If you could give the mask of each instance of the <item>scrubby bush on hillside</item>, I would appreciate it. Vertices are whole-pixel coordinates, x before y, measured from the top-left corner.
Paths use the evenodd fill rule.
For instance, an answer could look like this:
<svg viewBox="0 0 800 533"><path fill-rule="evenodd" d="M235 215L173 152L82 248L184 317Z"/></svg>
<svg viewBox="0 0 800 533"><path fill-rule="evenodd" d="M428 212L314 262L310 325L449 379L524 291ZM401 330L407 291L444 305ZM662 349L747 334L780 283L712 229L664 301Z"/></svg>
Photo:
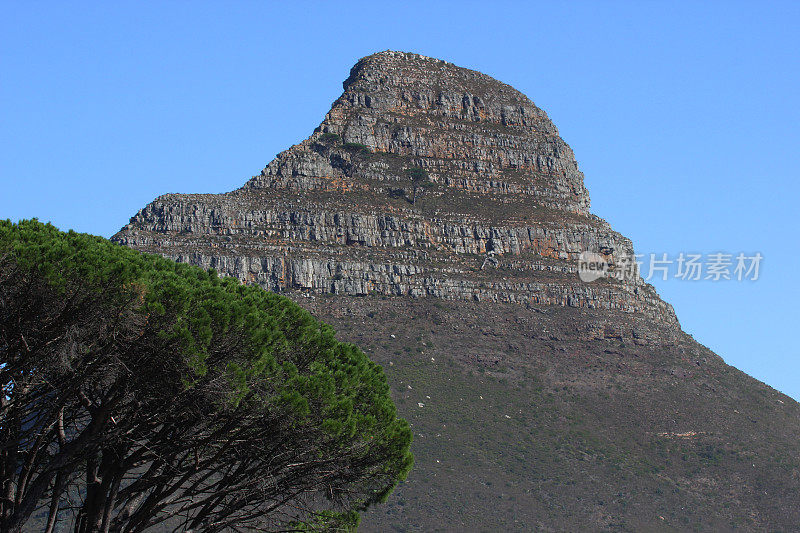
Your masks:
<svg viewBox="0 0 800 533"><path fill-rule="evenodd" d="M327 133L323 133L320 138L323 142L333 144L337 144L341 142L341 138L338 134L329 132Z"/></svg>
<svg viewBox="0 0 800 533"><path fill-rule="evenodd" d="M411 204L415 205L418 195L422 189L431 187L433 185L429 180L429 173L424 169L416 167L413 167L406 170L406 173L412 181L412 191L413 189Z"/></svg>
<svg viewBox="0 0 800 533"><path fill-rule="evenodd" d="M355 153L366 154L370 154L371 152L370 148L366 145L359 143L347 142L343 144L344 148L349 151Z"/></svg>

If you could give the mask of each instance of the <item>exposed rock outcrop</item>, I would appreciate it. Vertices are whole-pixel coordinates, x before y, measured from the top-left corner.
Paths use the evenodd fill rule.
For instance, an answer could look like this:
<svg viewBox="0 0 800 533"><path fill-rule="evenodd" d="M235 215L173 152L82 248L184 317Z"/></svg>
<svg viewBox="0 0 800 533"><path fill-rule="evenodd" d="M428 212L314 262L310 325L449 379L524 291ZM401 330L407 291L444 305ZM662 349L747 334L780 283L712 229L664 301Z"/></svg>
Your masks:
<svg viewBox="0 0 800 533"><path fill-rule="evenodd" d="M588 213L589 198L572 152L546 114L520 92L485 75L440 60L398 52L384 52L359 60L344 83L344 91L315 132L306 140L280 154L239 190L219 195L164 195L145 207L114 238L121 243L220 271L275 291L298 289L309 292L354 295L371 294L552 305L618 310L640 314L678 328L674 312L639 278L582 283L577 276L577 255L584 251L604 252L610 261L633 254L632 242L612 230L605 221ZM483 271L485 255L491 251L500 260ZM423 169L424 181L415 183L408 173L412 169Z"/></svg>

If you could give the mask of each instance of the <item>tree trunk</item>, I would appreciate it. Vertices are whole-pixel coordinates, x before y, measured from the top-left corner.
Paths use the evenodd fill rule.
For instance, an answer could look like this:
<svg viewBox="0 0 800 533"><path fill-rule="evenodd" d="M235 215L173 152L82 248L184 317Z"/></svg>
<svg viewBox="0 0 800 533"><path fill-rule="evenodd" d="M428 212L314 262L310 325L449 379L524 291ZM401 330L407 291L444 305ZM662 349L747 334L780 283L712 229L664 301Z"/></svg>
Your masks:
<svg viewBox="0 0 800 533"><path fill-rule="evenodd" d="M66 483L66 476L64 476L62 472L59 472L54 483L48 515L48 520L45 533L52 533L57 522L60 500L61 494Z"/></svg>

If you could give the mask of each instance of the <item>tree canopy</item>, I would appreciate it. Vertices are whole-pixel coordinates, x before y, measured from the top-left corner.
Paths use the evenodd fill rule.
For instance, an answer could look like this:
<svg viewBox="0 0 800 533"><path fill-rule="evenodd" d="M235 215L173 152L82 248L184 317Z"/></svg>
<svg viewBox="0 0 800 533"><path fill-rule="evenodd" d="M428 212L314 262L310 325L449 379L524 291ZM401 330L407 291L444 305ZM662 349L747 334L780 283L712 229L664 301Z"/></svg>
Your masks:
<svg viewBox="0 0 800 533"><path fill-rule="evenodd" d="M417 167L406 169L406 173L412 181L412 200L411 198L412 205L416 205L416 200L418 196L418 192L424 188L434 185L429 180L429 174L425 169Z"/></svg>
<svg viewBox="0 0 800 533"><path fill-rule="evenodd" d="M385 499L412 466L409 425L397 416L382 369L355 346L336 341L332 329L283 296L162 257L140 253L95 236L60 230L37 221L0 222L0 509L0 531L19 531L32 516L40 516L46 532L67 524L76 531L136 532L154 528L182 531L348 529L358 523L358 512Z"/></svg>

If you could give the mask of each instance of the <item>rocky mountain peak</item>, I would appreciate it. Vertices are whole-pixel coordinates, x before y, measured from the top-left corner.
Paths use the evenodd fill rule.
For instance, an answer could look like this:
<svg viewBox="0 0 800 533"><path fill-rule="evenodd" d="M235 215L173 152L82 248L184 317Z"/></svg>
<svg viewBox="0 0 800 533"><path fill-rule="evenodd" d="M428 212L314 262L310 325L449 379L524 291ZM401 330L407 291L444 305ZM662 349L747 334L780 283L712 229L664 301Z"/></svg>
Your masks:
<svg viewBox="0 0 800 533"><path fill-rule="evenodd" d="M344 85L344 91L310 139L278 157L266 170L267 180L254 179L249 186L274 186L273 176L314 178L324 176L351 178L343 162L350 162L348 157L339 153L324 153L313 149L313 143L339 136L344 146L361 145L373 153L402 158L393 170L383 168L384 161L376 159L366 172L383 174L385 180L404 181L403 171L415 167L425 169L435 181L452 188L524 195L529 204L587 214L590 200L573 154L545 113L520 92L484 74L420 55L387 51L366 57L356 63Z"/></svg>
<svg viewBox="0 0 800 533"><path fill-rule="evenodd" d="M364 57L352 69L342 94L309 138L281 153L240 189L223 195L166 195L141 210L115 238L125 244L217 270L272 290L326 294L405 296L621 310L677 329L677 322L670 306L659 299L654 290L637 278L623 281L601 280L589 285L577 277L577 255L586 250L602 253L610 261L634 253L630 241L612 230L606 222L589 213L589 197L573 154L545 113L520 92L484 74L416 54L388 51Z"/></svg>
<svg viewBox="0 0 800 533"><path fill-rule="evenodd" d="M544 112L538 108L521 92L480 72L460 67L445 61L417 54L391 51L384 51L364 58L358 61L343 84L346 96L352 94L365 93L371 97L358 102L365 107L386 110L399 107L437 115L470 120L492 122L510 126L519 125L536 126L541 130L556 135L557 130ZM352 104L360 100L346 97L340 102L344 105Z"/></svg>

